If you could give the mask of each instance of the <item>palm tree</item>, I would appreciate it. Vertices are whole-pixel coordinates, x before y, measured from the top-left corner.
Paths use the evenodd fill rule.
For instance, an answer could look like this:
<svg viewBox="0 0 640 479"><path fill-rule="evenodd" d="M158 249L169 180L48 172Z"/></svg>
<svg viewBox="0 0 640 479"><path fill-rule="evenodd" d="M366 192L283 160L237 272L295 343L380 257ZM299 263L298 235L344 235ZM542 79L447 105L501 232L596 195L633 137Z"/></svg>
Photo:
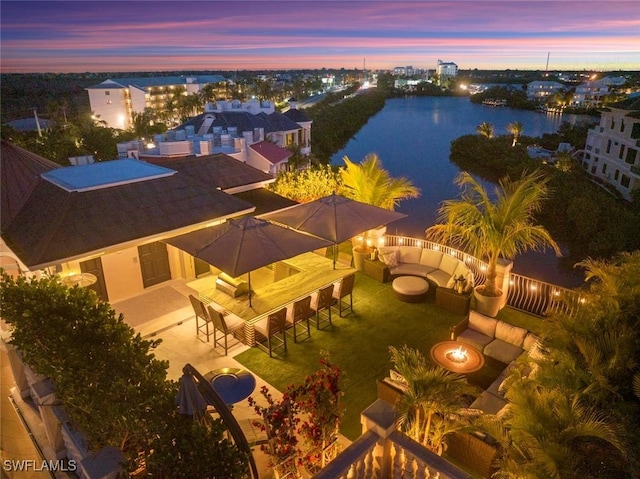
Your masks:
<svg viewBox="0 0 640 479"><path fill-rule="evenodd" d="M443 453L445 436L449 433L469 427L469 422L463 412L464 406L461 401L464 395L475 392L475 388L467 383L463 375L450 372L441 367L432 367L419 351L405 346L399 349L389 346L391 360L396 371L405 379L407 388L400 402L398 422L403 431L413 439L439 454Z"/></svg>
<svg viewBox="0 0 640 479"><path fill-rule="evenodd" d="M500 181L492 198L483 185L466 172L460 173L454 182L464 189L460 199L443 201L438 213L438 224L427 229L426 234L429 239L459 246L476 257L487 261L487 275L485 284L477 288L477 292L483 296L492 297L500 297L503 293L496 283L497 274L496 269L499 258L512 259L518 254L531 249L536 251L550 245L559 256L560 251L555 241L544 227L533 223L534 215L540 208L548 193L548 178L543 177L542 171L537 171L530 175L524 173L520 180L512 181L508 178Z"/></svg>
<svg viewBox="0 0 640 479"><path fill-rule="evenodd" d="M208 102L215 106L216 98L216 85L212 83L208 83L199 91L200 105L204 107Z"/></svg>
<svg viewBox="0 0 640 479"><path fill-rule="evenodd" d="M477 126L476 131L483 136L487 137L486 138L490 139L494 137L494 126L490 123L486 122L482 122Z"/></svg>
<svg viewBox="0 0 640 479"><path fill-rule="evenodd" d="M136 137L137 138L148 138L152 135L155 113L153 109L148 107L141 112L134 112L132 115L132 122L130 128Z"/></svg>
<svg viewBox="0 0 640 479"><path fill-rule="evenodd" d="M564 365L566 369L579 372L574 379L575 386L602 407L614 407L618 403L633 400L633 380L639 369L638 362L640 355L640 262L640 250L633 253L622 253L610 262L587 259L576 265L586 269L586 278L590 283L589 291L581 293L588 307L579 308L574 316L558 315L549 318L546 341L549 345L551 355L556 363Z"/></svg>
<svg viewBox="0 0 640 479"><path fill-rule="evenodd" d="M507 125L507 129L513 136L512 148L513 147L515 147L518 139L521 135L524 129L524 126L519 122L512 122Z"/></svg>
<svg viewBox="0 0 640 479"><path fill-rule="evenodd" d="M389 172L382 168L382 164L377 154L371 152L358 164L352 163L347 156L343 157L346 166L339 171L344 185L342 192L343 195L354 200L391 210L395 208L401 200L418 197L420 193L419 189L413 185L411 181L403 177L397 178L392 178Z"/></svg>
<svg viewBox="0 0 640 479"><path fill-rule="evenodd" d="M607 444L622 455L626 452L618 427L612 423L598 410L585 404L581 395L561 387L548 387L539 383L537 374L527 377L515 373L518 377L510 386L505 394L508 404L499 416L487 416L483 418L487 432L501 444L503 452L495 478L540 478L585 477L585 472L580 470L584 465L586 457L601 449L603 444Z"/></svg>

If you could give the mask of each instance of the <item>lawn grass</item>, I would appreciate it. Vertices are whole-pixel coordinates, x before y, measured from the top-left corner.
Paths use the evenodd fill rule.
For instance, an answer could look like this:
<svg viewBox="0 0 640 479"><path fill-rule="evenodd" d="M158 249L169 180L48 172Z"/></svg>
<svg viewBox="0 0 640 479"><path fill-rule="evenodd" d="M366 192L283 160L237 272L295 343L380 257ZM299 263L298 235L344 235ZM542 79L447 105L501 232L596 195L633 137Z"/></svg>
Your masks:
<svg viewBox="0 0 640 479"><path fill-rule="evenodd" d="M431 301L419 303L403 303L394 296L390 283L383 284L361 273L357 273L354 291L354 313L342 318L334 313L332 328L318 331L312 326L311 338L295 344L292 339L287 341L288 351L279 357L270 358L263 350L252 348L236 356L236 360L282 392L290 384L301 385L305 377L318 369L322 351L328 351L332 361L346 374L343 387L346 410L341 429L342 434L353 441L361 434L360 413L376 399L376 380L388 376L391 367L389 345L399 347L406 345L419 350L430 360L430 349L435 344L450 338L450 328L462 320L463 316L438 307ZM468 379L486 388L498 375L504 365L487 361L485 368ZM517 319L521 313L507 312L505 316L513 315Z"/></svg>

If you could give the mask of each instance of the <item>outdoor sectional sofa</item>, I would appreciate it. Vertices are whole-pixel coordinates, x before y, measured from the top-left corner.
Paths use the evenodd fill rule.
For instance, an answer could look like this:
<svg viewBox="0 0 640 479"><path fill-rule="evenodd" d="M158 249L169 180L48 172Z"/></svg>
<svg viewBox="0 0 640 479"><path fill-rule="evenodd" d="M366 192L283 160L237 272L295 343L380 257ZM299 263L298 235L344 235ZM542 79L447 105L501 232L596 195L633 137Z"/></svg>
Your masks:
<svg viewBox="0 0 640 479"><path fill-rule="evenodd" d="M508 365L493 383L471 404L470 408L478 409L491 414L497 414L506 404L502 383L509 373L510 369L516 365L516 361L522 356L527 354L533 357L540 352L540 346L539 337L524 328L518 327L497 319L488 317L472 310L467 318L452 329L452 338L476 348L486 356Z"/></svg>
<svg viewBox="0 0 640 479"><path fill-rule="evenodd" d="M466 318L452 329L452 338L476 348L487 356L507 365L495 381L470 404L469 409L477 409L490 414L497 414L507 403L503 396L504 390L502 384L512 368L516 367L519 358L527 354L533 358L543 354L538 336L527 330L496 319L485 316L472 310ZM494 440L489 436L479 433L469 433L455 432L449 436L447 456L483 478L490 478L495 471L494 460L498 453ZM389 377L376 380L377 397L396 407L405 392L404 379L391 369Z"/></svg>
<svg viewBox="0 0 640 479"><path fill-rule="evenodd" d="M424 278L437 287L453 288L455 283L454 278L462 277L466 280L465 291L470 291L474 284L473 274L463 262L455 257L436 250L412 246L386 246L378 248L378 258L388 266L391 276L418 276Z"/></svg>

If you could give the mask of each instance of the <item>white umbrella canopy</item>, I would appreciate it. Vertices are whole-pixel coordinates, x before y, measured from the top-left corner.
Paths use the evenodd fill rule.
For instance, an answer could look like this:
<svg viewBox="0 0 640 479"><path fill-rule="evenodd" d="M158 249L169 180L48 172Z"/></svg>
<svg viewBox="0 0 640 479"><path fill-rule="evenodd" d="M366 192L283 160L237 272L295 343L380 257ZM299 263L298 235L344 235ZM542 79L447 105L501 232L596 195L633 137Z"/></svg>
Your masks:
<svg viewBox="0 0 640 479"><path fill-rule="evenodd" d="M316 249L329 246L329 241L287 228L262 219L251 217L245 217L237 220L230 220L224 223L174 237L164 241L212 265L233 277L238 276L267 265ZM251 305L251 291L249 274L249 301Z"/></svg>

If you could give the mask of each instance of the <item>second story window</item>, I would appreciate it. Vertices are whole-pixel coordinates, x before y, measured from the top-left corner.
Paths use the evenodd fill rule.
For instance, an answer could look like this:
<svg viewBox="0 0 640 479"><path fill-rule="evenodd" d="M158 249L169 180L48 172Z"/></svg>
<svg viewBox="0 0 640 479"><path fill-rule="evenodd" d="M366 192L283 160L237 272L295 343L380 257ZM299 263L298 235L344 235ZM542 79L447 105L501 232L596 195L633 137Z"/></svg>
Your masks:
<svg viewBox="0 0 640 479"><path fill-rule="evenodd" d="M628 188L630 183L630 177L626 175L623 174L620 182L621 186Z"/></svg>

